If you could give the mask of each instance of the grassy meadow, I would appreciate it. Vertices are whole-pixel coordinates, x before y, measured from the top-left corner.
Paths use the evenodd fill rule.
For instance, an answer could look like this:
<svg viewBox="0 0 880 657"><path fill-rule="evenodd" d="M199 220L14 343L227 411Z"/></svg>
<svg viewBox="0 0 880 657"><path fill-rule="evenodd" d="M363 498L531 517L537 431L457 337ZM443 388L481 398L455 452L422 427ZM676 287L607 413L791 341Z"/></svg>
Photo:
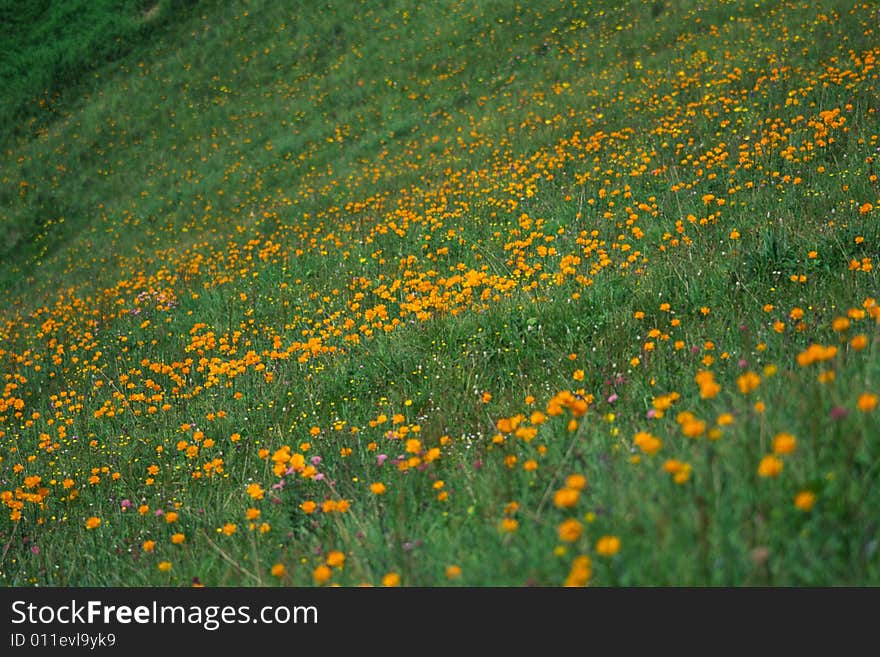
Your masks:
<svg viewBox="0 0 880 657"><path fill-rule="evenodd" d="M679 586L880 585L880 287L875 266L880 258L880 10L875 3L824 1L437 2L105 1L4 7L0 149L0 583L4 586Z"/></svg>

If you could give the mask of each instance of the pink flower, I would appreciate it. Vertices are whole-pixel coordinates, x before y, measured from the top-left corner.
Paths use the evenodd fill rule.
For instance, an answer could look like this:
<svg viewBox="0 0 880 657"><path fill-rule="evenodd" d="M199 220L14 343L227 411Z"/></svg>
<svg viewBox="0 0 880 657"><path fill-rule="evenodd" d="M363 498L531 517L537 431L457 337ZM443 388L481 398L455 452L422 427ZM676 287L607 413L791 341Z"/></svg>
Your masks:
<svg viewBox="0 0 880 657"><path fill-rule="evenodd" d="M832 419L842 419L848 415L848 410L844 407L838 406L834 406L831 410L830 415Z"/></svg>
<svg viewBox="0 0 880 657"><path fill-rule="evenodd" d="M316 455L317 456L313 456L310 460L312 464L316 466L320 464L322 460L322 458L321 457Z"/></svg>
<svg viewBox="0 0 880 657"><path fill-rule="evenodd" d="M618 400L619 396L615 393L614 393L607 398L608 403L613 403Z"/></svg>
<svg viewBox="0 0 880 657"><path fill-rule="evenodd" d="M384 454L379 454L377 457L377 462L379 466L382 466L387 459L388 457L387 455L383 453Z"/></svg>

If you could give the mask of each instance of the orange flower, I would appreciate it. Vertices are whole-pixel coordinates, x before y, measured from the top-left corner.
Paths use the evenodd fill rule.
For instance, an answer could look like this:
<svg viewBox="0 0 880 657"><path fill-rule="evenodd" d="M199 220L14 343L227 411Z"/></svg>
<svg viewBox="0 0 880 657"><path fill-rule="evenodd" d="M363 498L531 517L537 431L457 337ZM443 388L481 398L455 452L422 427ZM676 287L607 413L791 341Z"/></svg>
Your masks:
<svg viewBox="0 0 880 657"><path fill-rule="evenodd" d="M92 516L87 519L85 523L86 529L90 530L94 529L100 526L102 521L99 517Z"/></svg>
<svg viewBox="0 0 880 657"><path fill-rule="evenodd" d="M580 555L574 559L568 576L565 582L565 587L581 587L586 586L591 576L591 559L586 555Z"/></svg>
<svg viewBox="0 0 880 657"><path fill-rule="evenodd" d="M863 392L859 397L857 401L857 408L863 412L871 412L878 406L878 395L874 394L875 393Z"/></svg>
<svg viewBox="0 0 880 657"><path fill-rule="evenodd" d="M596 552L603 556L612 556L620 550L621 542L617 536L608 535L600 537L596 544Z"/></svg>
<svg viewBox="0 0 880 657"><path fill-rule="evenodd" d="M328 581L332 576L332 572L331 568L324 564L317 566L313 572L313 577L314 581L318 584L322 584Z"/></svg>
<svg viewBox="0 0 880 657"><path fill-rule="evenodd" d="M777 477L781 472L784 465L780 459L772 455L768 455L763 457L759 465L758 472L759 476L764 477Z"/></svg>
<svg viewBox="0 0 880 657"><path fill-rule="evenodd" d="M344 564L345 560L345 554L340 551L332 551L328 553L326 560L327 565L331 567L341 568Z"/></svg>
<svg viewBox="0 0 880 657"><path fill-rule="evenodd" d="M789 433L781 432L774 437L773 448L774 453L778 455L793 453L796 448L797 442L795 437Z"/></svg>
<svg viewBox="0 0 880 657"><path fill-rule="evenodd" d="M385 587L396 587L400 585L400 575L395 572L391 572L382 577L382 585Z"/></svg>
<svg viewBox="0 0 880 657"><path fill-rule="evenodd" d="M866 348L868 344L868 338L864 334L860 334L853 337L850 341L850 345L855 351L860 351Z"/></svg>
<svg viewBox="0 0 880 657"><path fill-rule="evenodd" d="M638 432L634 438L634 444L640 448L644 452L649 455L653 455L657 453L662 446L662 441L651 434L647 432Z"/></svg>
<svg viewBox="0 0 880 657"><path fill-rule="evenodd" d="M249 496L256 500L262 500L264 497L264 491L262 487L257 483L252 483L247 486L246 492Z"/></svg>
<svg viewBox="0 0 880 657"><path fill-rule="evenodd" d="M511 518L505 518L500 522L500 527L502 531L509 533L515 532L518 528L518 520Z"/></svg>
<svg viewBox="0 0 880 657"><path fill-rule="evenodd" d="M272 576L279 578L283 577L286 573L286 569L284 565L280 563L275 563L277 564L273 565L270 572Z"/></svg>
<svg viewBox="0 0 880 657"><path fill-rule="evenodd" d="M734 418L732 414L728 413L723 413L718 416L716 421L719 426L725 426L733 424Z"/></svg>
<svg viewBox="0 0 880 657"><path fill-rule="evenodd" d="M558 489L554 494L554 504L559 508L570 508L576 505L578 501L580 493L579 490L571 488Z"/></svg>
<svg viewBox="0 0 880 657"><path fill-rule="evenodd" d="M567 477L565 482L566 488L581 491L586 487L587 482L586 477L580 474L572 474Z"/></svg>
<svg viewBox="0 0 880 657"><path fill-rule="evenodd" d="M584 526L577 520L573 519L568 519L561 523L558 528L558 534L561 541L568 542L574 542L580 537Z"/></svg>
<svg viewBox="0 0 880 657"><path fill-rule="evenodd" d="M373 494L377 495L381 495L385 493L387 489L385 485L381 482L375 482L370 485L370 489Z"/></svg>
<svg viewBox="0 0 880 657"><path fill-rule="evenodd" d="M760 378L755 372L748 371L737 377L737 384L739 389L742 394L748 394L756 389L760 384Z"/></svg>
<svg viewBox="0 0 880 657"><path fill-rule="evenodd" d="M798 492L794 500L795 507L802 511L807 512L811 511L816 501L816 496L813 492L806 490Z"/></svg>

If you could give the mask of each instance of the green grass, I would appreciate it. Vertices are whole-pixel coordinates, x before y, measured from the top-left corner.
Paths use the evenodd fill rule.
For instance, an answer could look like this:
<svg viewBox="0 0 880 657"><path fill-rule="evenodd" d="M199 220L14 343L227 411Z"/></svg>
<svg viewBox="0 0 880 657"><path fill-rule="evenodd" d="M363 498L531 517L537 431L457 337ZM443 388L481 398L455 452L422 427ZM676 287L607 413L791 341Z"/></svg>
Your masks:
<svg viewBox="0 0 880 657"><path fill-rule="evenodd" d="M878 308L877 56L873 9L844 3L553 3L546 7L500 3L307 3L297 8L259 0L245 3L159 3L146 20L147 2L71 5L69 21L54 4L16 13L15 46L0 67L9 82L0 163L0 365L4 388L0 403L0 580L6 585L235 585L384 584L421 585L867 585L880 583L878 507ZM37 53L53 29L52 51Z"/></svg>

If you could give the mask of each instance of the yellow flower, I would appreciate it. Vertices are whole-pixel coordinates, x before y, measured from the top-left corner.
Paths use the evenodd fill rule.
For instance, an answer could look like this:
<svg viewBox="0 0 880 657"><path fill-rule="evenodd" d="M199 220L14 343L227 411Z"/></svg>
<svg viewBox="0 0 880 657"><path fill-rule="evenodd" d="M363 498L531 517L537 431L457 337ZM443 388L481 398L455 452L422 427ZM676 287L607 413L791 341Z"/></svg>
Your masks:
<svg viewBox="0 0 880 657"><path fill-rule="evenodd" d="M256 500L262 500L264 497L264 491L262 487L257 483L252 483L247 486L246 492L250 496Z"/></svg>
<svg viewBox="0 0 880 657"><path fill-rule="evenodd" d="M286 573L286 569L284 565L280 563L275 563L277 564L273 565L270 572L272 576L279 578L283 577Z"/></svg>
<svg viewBox="0 0 880 657"><path fill-rule="evenodd" d="M609 535L600 537L596 544L596 552L603 556L612 556L620 550L621 542L617 536Z"/></svg>
<svg viewBox="0 0 880 657"><path fill-rule="evenodd" d="M391 572L382 577L382 585L386 587L396 587L400 585L400 576L395 572Z"/></svg>
<svg viewBox="0 0 880 657"><path fill-rule="evenodd" d="M172 563L168 561L163 561L159 563L157 567L158 567L159 571L164 572L169 572L172 568Z"/></svg>
<svg viewBox="0 0 880 657"><path fill-rule="evenodd" d="M85 523L86 528L90 530L94 529L100 526L102 522L100 518L92 516L87 519Z"/></svg>
<svg viewBox="0 0 880 657"><path fill-rule="evenodd" d="M763 457L759 465L758 472L759 476L764 477L777 477L781 472L784 465L780 459L772 455L768 455Z"/></svg>
<svg viewBox="0 0 880 657"><path fill-rule="evenodd" d="M774 437L773 446L773 452L778 455L793 453L796 448L797 442L795 437L789 433L781 432Z"/></svg>
<svg viewBox="0 0 880 657"><path fill-rule="evenodd" d="M185 540L185 535L182 533L176 533L171 536L171 542L174 544L182 544Z"/></svg>
<svg viewBox="0 0 880 657"><path fill-rule="evenodd" d="M580 537L584 526L578 521L574 519L568 519L561 523L558 528L558 534L561 541L568 542L574 542Z"/></svg>

